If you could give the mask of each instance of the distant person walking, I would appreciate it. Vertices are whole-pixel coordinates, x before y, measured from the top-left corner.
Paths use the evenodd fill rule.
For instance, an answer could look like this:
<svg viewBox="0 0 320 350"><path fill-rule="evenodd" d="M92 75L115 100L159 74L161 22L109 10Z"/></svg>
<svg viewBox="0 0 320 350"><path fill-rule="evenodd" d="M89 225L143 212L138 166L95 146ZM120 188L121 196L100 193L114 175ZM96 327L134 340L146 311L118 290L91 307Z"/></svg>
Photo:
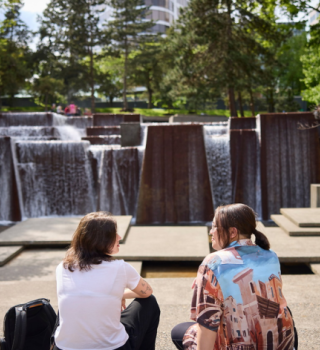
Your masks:
<svg viewBox="0 0 320 350"><path fill-rule="evenodd" d="M64 114L63 110L60 104L57 108L56 112L59 114Z"/></svg>
<svg viewBox="0 0 320 350"><path fill-rule="evenodd" d="M66 106L64 110L65 115L70 116L71 114L70 115L70 110L69 106Z"/></svg>
<svg viewBox="0 0 320 350"><path fill-rule="evenodd" d="M72 101L71 104L69 106L69 112L71 116L72 114L72 116L76 114L76 106Z"/></svg>
<svg viewBox="0 0 320 350"><path fill-rule="evenodd" d="M73 236L71 245L63 261L58 266L56 270L59 317L60 323L55 332L55 345L53 350L99 349L104 350L155 350L155 344L159 320L160 310L151 287L136 271L131 265L122 260L117 260L112 257L119 252L120 246L119 242L121 238L117 232L117 222L109 213L101 212L93 212L82 218ZM130 305L126 308L125 300L135 298Z"/></svg>

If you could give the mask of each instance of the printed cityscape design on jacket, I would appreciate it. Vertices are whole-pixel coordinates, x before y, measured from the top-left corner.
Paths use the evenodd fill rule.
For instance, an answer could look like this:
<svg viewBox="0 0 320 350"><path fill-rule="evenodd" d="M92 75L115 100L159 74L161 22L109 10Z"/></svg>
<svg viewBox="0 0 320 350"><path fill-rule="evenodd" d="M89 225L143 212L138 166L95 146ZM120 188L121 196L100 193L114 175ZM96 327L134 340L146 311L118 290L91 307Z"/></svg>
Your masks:
<svg viewBox="0 0 320 350"><path fill-rule="evenodd" d="M194 292L191 307L191 318L205 327L218 332L217 338L214 349L239 350L289 350L293 349L294 336L293 323L286 301L282 292L282 284L279 260L274 252L265 250L253 244L251 240L244 239L237 242L232 242L228 248L218 251L207 256L199 267L198 274L193 286ZM197 346L197 327L193 326L188 329L183 341L185 350L195 350Z"/></svg>

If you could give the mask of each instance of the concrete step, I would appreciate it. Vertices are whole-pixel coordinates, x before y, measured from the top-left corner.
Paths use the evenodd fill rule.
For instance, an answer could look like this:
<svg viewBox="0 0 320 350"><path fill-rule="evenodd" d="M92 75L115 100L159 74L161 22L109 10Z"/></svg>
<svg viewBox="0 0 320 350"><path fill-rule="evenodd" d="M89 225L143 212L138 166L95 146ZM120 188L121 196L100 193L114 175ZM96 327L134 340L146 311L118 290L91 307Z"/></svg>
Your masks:
<svg viewBox="0 0 320 350"><path fill-rule="evenodd" d="M91 136L110 135L120 135L121 133L120 126L97 126L93 127L89 127L86 129L87 135L87 136Z"/></svg>
<svg viewBox="0 0 320 350"><path fill-rule="evenodd" d="M320 263L316 264L310 264L310 267L313 273L319 275L320 275Z"/></svg>
<svg viewBox="0 0 320 350"><path fill-rule="evenodd" d="M119 135L101 135L99 136L90 136L82 137L82 140L87 141L94 145L121 145L121 136Z"/></svg>
<svg viewBox="0 0 320 350"><path fill-rule="evenodd" d="M280 211L282 215L283 215L290 220L296 225L300 227L319 227L320 229L320 208L281 208Z"/></svg>
<svg viewBox="0 0 320 350"><path fill-rule="evenodd" d="M22 246L10 246L6 247L0 247L0 267L4 266L7 263L19 254L25 248Z"/></svg>
<svg viewBox="0 0 320 350"><path fill-rule="evenodd" d="M320 227L300 227L294 223L285 216L280 214L281 215L271 215L271 219L279 226L288 234L291 236L320 236Z"/></svg>
<svg viewBox="0 0 320 350"><path fill-rule="evenodd" d="M40 245L48 247L53 246L66 246L70 244L73 235L80 221L81 217L58 217L52 218L49 217L45 218L32 218L21 222L0 233L0 246L9 246L22 245L26 246L31 245ZM119 243L124 243L130 227L132 216L128 215L129 216L114 216L117 222L118 228L118 232L122 239Z"/></svg>

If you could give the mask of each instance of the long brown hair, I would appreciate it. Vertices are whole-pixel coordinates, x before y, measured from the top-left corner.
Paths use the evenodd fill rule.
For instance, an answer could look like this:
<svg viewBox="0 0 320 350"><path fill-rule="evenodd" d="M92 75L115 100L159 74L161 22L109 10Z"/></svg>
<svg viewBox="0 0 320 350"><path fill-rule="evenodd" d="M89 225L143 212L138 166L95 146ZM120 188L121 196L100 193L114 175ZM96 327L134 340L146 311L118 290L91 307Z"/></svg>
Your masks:
<svg viewBox="0 0 320 350"><path fill-rule="evenodd" d="M232 204L218 207L215 212L215 217L216 225L218 230L220 243L222 246L222 248L226 248L230 244L231 237L230 239L229 228L234 227L239 231L237 232L250 240L252 234L254 234L256 238L255 243L262 248L266 250L270 250L270 244L267 237L261 232L256 229L256 215L253 209L246 205L240 203Z"/></svg>
<svg viewBox="0 0 320 350"><path fill-rule="evenodd" d="M76 230L73 235L71 245L66 254L63 264L64 268L69 269L72 273L77 268L80 270L90 270L92 264L100 264L104 261L109 261L114 259L109 255L111 252L116 240L117 230L117 223L110 213L106 212L94 212L88 214L82 218Z"/></svg>

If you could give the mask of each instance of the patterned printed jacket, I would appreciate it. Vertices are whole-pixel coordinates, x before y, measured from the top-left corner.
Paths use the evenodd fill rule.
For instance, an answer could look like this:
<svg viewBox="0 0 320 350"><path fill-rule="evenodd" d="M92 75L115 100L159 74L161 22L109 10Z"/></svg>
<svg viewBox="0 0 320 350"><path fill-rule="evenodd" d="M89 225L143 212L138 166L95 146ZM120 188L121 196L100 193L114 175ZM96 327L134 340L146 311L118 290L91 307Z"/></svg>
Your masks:
<svg viewBox="0 0 320 350"><path fill-rule="evenodd" d="M233 242L226 248L208 255L203 261L198 269L198 273L193 285L194 292L191 307L191 319L203 326L213 331L218 331L214 350L292 350L294 341L293 321L287 308L287 304L282 291L282 284L279 261L277 255L271 250L265 250L256 245L248 238L237 242ZM195 324L188 329L183 340L184 350L197 350L197 325Z"/></svg>

